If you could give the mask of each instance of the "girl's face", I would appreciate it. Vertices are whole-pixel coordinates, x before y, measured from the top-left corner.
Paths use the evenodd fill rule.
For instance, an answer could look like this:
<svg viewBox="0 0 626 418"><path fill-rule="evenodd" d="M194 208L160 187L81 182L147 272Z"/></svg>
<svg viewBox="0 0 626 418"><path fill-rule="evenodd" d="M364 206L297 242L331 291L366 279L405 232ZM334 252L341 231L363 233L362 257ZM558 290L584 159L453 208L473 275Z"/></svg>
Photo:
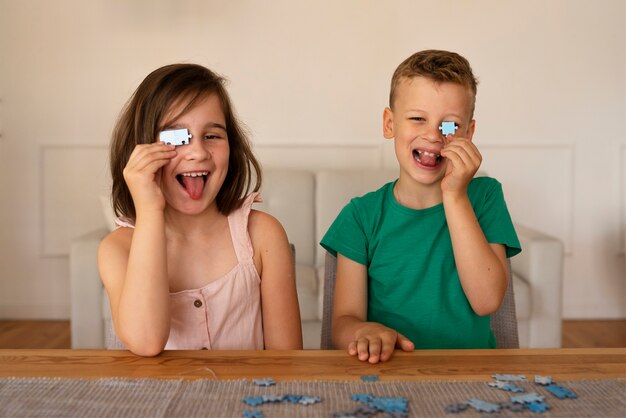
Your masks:
<svg viewBox="0 0 626 418"><path fill-rule="evenodd" d="M178 211L188 214L199 214L207 210L217 210L216 197L222 186L228 170L230 149L227 135L225 117L218 96L214 94L210 94L185 113L174 119L169 119L181 112L188 103L186 99L174 104L168 111L165 120L169 121L162 130L181 129L186 128L192 136L188 145L176 146L177 155L162 168L161 177L161 186L168 206Z"/></svg>

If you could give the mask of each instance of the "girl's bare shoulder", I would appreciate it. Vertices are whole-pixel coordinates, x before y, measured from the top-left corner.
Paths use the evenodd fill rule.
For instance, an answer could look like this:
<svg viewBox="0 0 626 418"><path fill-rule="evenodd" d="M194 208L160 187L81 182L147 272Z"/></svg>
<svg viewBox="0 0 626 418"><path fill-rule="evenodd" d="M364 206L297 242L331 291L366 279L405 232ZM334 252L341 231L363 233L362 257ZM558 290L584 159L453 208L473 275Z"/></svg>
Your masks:
<svg viewBox="0 0 626 418"><path fill-rule="evenodd" d="M252 209L249 216L248 223L249 232L252 238L255 236L265 236L270 239L275 236L285 234L282 224L274 217L268 213L258 210Z"/></svg>
<svg viewBox="0 0 626 418"><path fill-rule="evenodd" d="M105 251L124 251L128 252L130 250L130 246L134 230L133 228L124 227L120 227L111 232L103 238L100 244L99 249L100 252Z"/></svg>

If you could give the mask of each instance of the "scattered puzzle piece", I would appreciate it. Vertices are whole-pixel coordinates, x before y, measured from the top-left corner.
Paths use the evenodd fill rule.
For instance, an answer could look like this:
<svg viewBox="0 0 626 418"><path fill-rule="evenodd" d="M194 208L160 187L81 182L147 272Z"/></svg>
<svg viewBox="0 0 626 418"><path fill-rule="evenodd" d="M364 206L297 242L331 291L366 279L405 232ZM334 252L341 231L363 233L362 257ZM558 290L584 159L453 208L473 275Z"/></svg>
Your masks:
<svg viewBox="0 0 626 418"><path fill-rule="evenodd" d="M266 396L262 396L264 403L279 403L284 401L285 400L285 396L277 395L264 395Z"/></svg>
<svg viewBox="0 0 626 418"><path fill-rule="evenodd" d="M263 418L263 416L262 411L257 410L253 411L245 410L243 412L243 418Z"/></svg>
<svg viewBox="0 0 626 418"><path fill-rule="evenodd" d="M512 383L501 381L496 381L494 382L490 382L489 381L488 386L497 388L503 390L513 392L523 392L526 390L522 387L518 386L512 384Z"/></svg>
<svg viewBox="0 0 626 418"><path fill-rule="evenodd" d="M532 411L537 413L541 413L546 411L546 410L550 408L550 405L546 403L541 401L542 402L532 402L526 405L527 408Z"/></svg>
<svg viewBox="0 0 626 418"><path fill-rule="evenodd" d="M521 412L525 410L526 409L524 404L518 403L514 403L510 401L506 401L508 402L501 402L500 405L503 409L507 409L513 412Z"/></svg>
<svg viewBox="0 0 626 418"><path fill-rule="evenodd" d="M321 402L321 398L316 396L302 396L298 403L304 405L309 405Z"/></svg>
<svg viewBox="0 0 626 418"><path fill-rule="evenodd" d="M373 396L369 394L352 394L352 399L359 402L366 403L369 407L379 411L390 413L408 413L408 400L403 397L383 397Z"/></svg>
<svg viewBox="0 0 626 418"><path fill-rule="evenodd" d="M361 418L378 414L379 410L372 408L368 406L361 406L349 411L335 412L332 416L335 418Z"/></svg>
<svg viewBox="0 0 626 418"><path fill-rule="evenodd" d="M387 412L408 412L408 399L401 397L373 397L372 401L368 405L379 410Z"/></svg>
<svg viewBox="0 0 626 418"><path fill-rule="evenodd" d="M352 395L352 400L364 403L369 403L372 399L372 395L365 393L367 394L356 394Z"/></svg>
<svg viewBox="0 0 626 418"><path fill-rule="evenodd" d="M371 382L375 382L379 380L379 376L377 375L364 375L360 377L362 381Z"/></svg>
<svg viewBox="0 0 626 418"><path fill-rule="evenodd" d="M271 378L260 378L262 379L258 379L254 380L254 384L258 386L261 386L266 387L275 385L277 383Z"/></svg>
<svg viewBox="0 0 626 418"><path fill-rule="evenodd" d="M241 400L245 403L251 406L256 406L260 405L264 403L264 401L263 397L259 396L260 397L245 397Z"/></svg>
<svg viewBox="0 0 626 418"><path fill-rule="evenodd" d="M511 401L515 403L518 403L527 404L535 402L540 402L544 400L545 398L546 397L535 392L531 392L523 395L511 396Z"/></svg>
<svg viewBox="0 0 626 418"><path fill-rule="evenodd" d="M499 381L511 382L514 381L527 381L526 377L523 375L502 374L501 374L494 374L496 375L492 375L492 377Z"/></svg>
<svg viewBox="0 0 626 418"><path fill-rule="evenodd" d="M568 398L577 398L577 395L570 390L564 387L555 384L551 384L545 387L546 391L547 390L557 397L561 399Z"/></svg>
<svg viewBox="0 0 626 418"><path fill-rule="evenodd" d="M257 406L266 403L272 403L289 402L293 404L310 405L316 403L321 402L321 398L317 396L297 395L265 395L267 396L249 397L245 397L241 400L245 403L251 406Z"/></svg>
<svg viewBox="0 0 626 418"><path fill-rule="evenodd" d="M479 399L473 398L468 401L469 406L473 407L476 411L481 412L489 412L487 413L497 412L501 409L500 405L487 402Z"/></svg>
<svg viewBox="0 0 626 418"><path fill-rule="evenodd" d="M456 403L458 404L453 404L449 405L445 408L445 412L448 413L458 413L462 412L469 407L469 403Z"/></svg>
<svg viewBox="0 0 626 418"><path fill-rule="evenodd" d="M554 383L552 377L550 376L544 376L536 375L534 379L534 382L537 384L545 386L550 385L553 383Z"/></svg>

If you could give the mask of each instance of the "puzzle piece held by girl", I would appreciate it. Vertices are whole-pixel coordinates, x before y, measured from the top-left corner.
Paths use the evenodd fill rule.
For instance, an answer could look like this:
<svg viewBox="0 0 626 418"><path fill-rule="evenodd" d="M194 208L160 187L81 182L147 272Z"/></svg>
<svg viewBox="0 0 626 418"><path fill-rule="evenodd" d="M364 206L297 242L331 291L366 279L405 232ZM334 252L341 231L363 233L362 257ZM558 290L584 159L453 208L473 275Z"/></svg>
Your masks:
<svg viewBox="0 0 626 418"><path fill-rule="evenodd" d="M159 141L169 145L173 145L177 146L189 144L189 140L192 136L187 129L178 129L174 130L169 130L161 131L159 135Z"/></svg>

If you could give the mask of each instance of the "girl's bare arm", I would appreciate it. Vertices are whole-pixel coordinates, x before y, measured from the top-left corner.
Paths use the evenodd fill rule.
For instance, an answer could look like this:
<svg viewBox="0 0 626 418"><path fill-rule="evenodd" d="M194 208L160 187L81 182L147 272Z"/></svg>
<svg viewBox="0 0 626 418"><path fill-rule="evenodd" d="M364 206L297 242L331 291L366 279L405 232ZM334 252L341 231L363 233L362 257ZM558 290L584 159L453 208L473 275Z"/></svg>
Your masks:
<svg viewBox="0 0 626 418"><path fill-rule="evenodd" d="M263 328L265 349L277 349L281 350L302 349L302 333L299 307L296 288L294 260L287 236L281 224L269 214L254 210L250 212L249 225L249 230L255 253L255 261L261 277L261 295L263 319Z"/></svg>

